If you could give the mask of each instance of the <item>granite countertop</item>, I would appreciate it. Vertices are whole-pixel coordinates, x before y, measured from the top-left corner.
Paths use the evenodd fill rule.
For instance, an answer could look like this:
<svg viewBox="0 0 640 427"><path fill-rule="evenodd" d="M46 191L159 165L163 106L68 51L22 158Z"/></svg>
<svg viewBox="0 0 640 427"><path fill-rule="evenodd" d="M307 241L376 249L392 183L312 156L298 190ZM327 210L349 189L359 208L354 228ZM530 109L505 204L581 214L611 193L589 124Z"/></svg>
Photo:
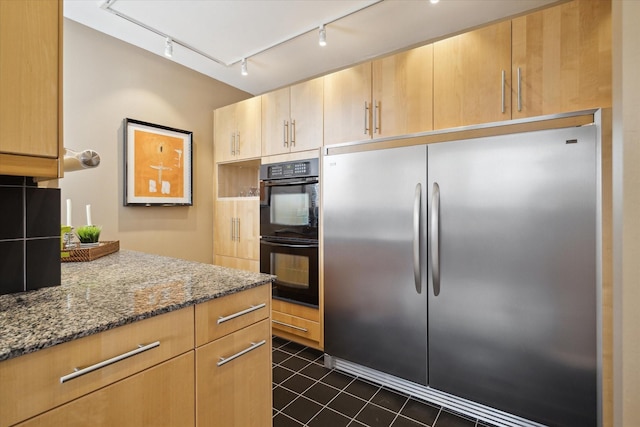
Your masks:
<svg viewBox="0 0 640 427"><path fill-rule="evenodd" d="M195 262L125 250L89 262L62 263L62 285L24 293L0 295L0 361L8 359L160 314L210 300L271 282L274 277L267 274L255 273Z"/></svg>

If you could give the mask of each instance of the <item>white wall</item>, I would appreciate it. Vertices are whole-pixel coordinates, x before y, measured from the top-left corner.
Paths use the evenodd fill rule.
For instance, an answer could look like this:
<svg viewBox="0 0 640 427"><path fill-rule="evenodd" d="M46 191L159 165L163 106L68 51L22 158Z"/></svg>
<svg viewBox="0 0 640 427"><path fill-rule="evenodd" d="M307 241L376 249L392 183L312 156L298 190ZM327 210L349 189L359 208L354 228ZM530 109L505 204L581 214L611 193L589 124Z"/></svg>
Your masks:
<svg viewBox="0 0 640 427"><path fill-rule="evenodd" d="M70 20L64 19L64 94L63 103L65 147L80 150L87 148L96 150L101 155L101 165L95 169L68 173L59 183L62 195L62 220L66 218L66 198L72 199L73 226L86 224L85 205L91 203L93 223L103 226L101 240L119 240L121 248L136 250L204 262L213 262L213 109L250 97L246 93L179 65L165 58L140 49ZM194 161L194 207L123 207L123 192L122 119L127 118L193 131Z"/></svg>
<svg viewBox="0 0 640 427"><path fill-rule="evenodd" d="M640 217L640 80L639 76L640 62L640 0L613 0L613 188L614 218L614 426L619 427L631 427L640 426Z"/></svg>

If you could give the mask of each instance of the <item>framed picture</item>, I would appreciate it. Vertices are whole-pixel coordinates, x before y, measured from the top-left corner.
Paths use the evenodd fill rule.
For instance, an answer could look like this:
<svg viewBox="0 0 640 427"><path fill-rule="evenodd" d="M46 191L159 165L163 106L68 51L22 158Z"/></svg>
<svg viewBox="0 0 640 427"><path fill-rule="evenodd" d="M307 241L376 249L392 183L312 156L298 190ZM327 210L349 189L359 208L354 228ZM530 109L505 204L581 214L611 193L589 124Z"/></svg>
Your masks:
<svg viewBox="0 0 640 427"><path fill-rule="evenodd" d="M192 183L192 132L125 118L123 123L124 133L124 168L125 172L124 199L124 206L193 206Z"/></svg>

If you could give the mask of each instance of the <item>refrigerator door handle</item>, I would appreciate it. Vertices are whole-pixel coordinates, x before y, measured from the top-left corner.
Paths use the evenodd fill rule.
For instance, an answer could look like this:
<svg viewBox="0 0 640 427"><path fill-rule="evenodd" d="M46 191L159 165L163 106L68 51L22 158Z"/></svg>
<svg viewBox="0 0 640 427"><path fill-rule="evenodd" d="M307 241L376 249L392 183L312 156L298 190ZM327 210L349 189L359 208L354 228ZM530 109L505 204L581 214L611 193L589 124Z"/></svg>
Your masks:
<svg viewBox="0 0 640 427"><path fill-rule="evenodd" d="M413 260L414 274L416 293L421 294L421 285L422 279L420 258L420 232L421 196L422 192L420 183L418 183L415 188L413 222L413 230L414 234L413 239Z"/></svg>
<svg viewBox="0 0 640 427"><path fill-rule="evenodd" d="M439 235L440 195L438 183L434 182L432 191L430 224L431 262L431 267L434 296L438 296L440 292L440 244Z"/></svg>

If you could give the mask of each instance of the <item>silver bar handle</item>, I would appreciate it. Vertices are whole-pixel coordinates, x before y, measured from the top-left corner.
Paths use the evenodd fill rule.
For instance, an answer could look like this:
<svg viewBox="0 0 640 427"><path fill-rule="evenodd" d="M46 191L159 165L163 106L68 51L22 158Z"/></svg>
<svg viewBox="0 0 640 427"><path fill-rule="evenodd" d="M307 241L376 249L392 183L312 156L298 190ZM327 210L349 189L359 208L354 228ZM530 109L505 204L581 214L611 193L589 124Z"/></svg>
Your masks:
<svg viewBox="0 0 640 427"><path fill-rule="evenodd" d="M230 142L230 147L231 155L234 156L235 156L235 133L234 131L231 135Z"/></svg>
<svg viewBox="0 0 640 427"><path fill-rule="evenodd" d="M380 133L380 110L379 101L374 101L374 133Z"/></svg>
<svg viewBox="0 0 640 427"><path fill-rule="evenodd" d="M368 134L369 132L369 125L368 121L369 117L369 106L367 101L365 101L364 104L364 134Z"/></svg>
<svg viewBox="0 0 640 427"><path fill-rule="evenodd" d="M224 357L220 357L220 361L216 363L218 367L219 367L245 354L258 348L266 343L266 340L260 340L262 341L256 343L252 342L251 341L251 346L233 355L226 358Z"/></svg>
<svg viewBox="0 0 640 427"><path fill-rule="evenodd" d="M502 103L501 108L501 112L504 113L505 113L505 90L506 78L506 74L505 70L502 70L502 75L501 79L502 79L501 83L502 93L502 97L501 101Z"/></svg>
<svg viewBox="0 0 640 427"><path fill-rule="evenodd" d="M518 111L522 111L522 107L521 86L521 67L518 67L517 70L517 109Z"/></svg>
<svg viewBox="0 0 640 427"><path fill-rule="evenodd" d="M284 147L288 147L288 136L289 132L288 121L286 120L284 120L283 129L283 145Z"/></svg>
<svg viewBox="0 0 640 427"><path fill-rule="evenodd" d="M156 341L147 345L139 345L138 348L106 360L100 362L82 369L76 368L75 367L74 372L60 377L60 383L64 383L71 380L102 368L127 358L141 353L160 346L160 341Z"/></svg>
<svg viewBox="0 0 640 427"><path fill-rule="evenodd" d="M294 147L295 147L295 140L296 136L295 127L295 120L291 120L291 138L290 136L291 146Z"/></svg>
<svg viewBox="0 0 640 427"><path fill-rule="evenodd" d="M439 226L440 204L440 192L438 183L434 183L433 186L431 204L431 219L430 223L431 227L430 233L431 253L431 266L433 285L434 296L438 296L440 292L440 249Z"/></svg>
<svg viewBox="0 0 640 427"><path fill-rule="evenodd" d="M272 324L273 323L287 327L298 330L304 332L308 332L308 329L301 327L300 327L283 322L275 320L272 320Z"/></svg>
<svg viewBox="0 0 640 427"><path fill-rule="evenodd" d="M238 130L236 133L237 136L236 141L236 147L235 154L236 156L240 155L240 133Z"/></svg>
<svg viewBox="0 0 640 427"><path fill-rule="evenodd" d="M241 239L240 234L240 218L236 218L236 229L237 227L236 234L236 239L239 243Z"/></svg>
<svg viewBox="0 0 640 427"><path fill-rule="evenodd" d="M235 241L235 218L231 218L231 240L234 241Z"/></svg>
<svg viewBox="0 0 640 427"><path fill-rule="evenodd" d="M414 276L416 292L419 294L421 293L422 274L421 270L420 249L420 234L421 194L422 192L420 183L418 183L415 188L413 219L413 258Z"/></svg>
<svg viewBox="0 0 640 427"><path fill-rule="evenodd" d="M220 316L217 321L217 324L221 324L228 321L260 309L266 307L266 303L262 303L257 305L252 305L248 308L227 316Z"/></svg>

